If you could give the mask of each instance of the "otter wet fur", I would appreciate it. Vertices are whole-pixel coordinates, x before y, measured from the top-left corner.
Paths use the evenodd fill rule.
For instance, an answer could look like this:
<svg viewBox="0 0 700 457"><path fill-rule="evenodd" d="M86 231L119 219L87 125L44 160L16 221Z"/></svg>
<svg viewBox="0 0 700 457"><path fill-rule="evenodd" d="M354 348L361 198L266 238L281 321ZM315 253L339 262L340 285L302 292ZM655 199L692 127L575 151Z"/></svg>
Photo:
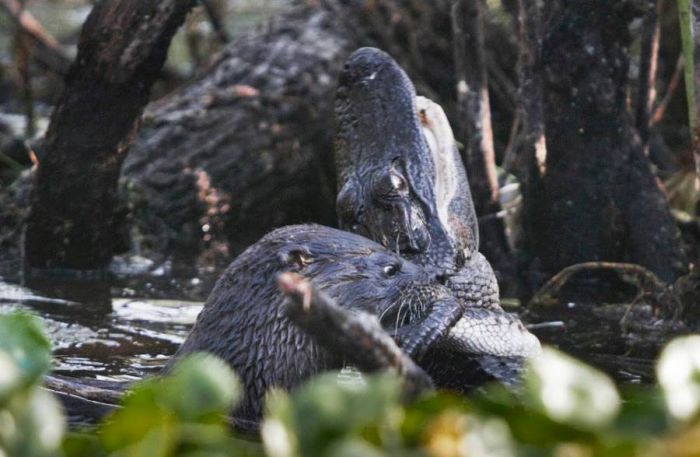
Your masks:
<svg viewBox="0 0 700 457"><path fill-rule="evenodd" d="M420 320L433 302L451 297L449 290L438 283L429 272L389 251L373 241L351 233L316 225L296 225L274 230L246 250L227 268L214 287L191 332L170 363L189 353L203 351L216 355L228 362L241 378L244 385L244 398L234 414L235 419L255 422L261 417L264 395L272 387L290 389L320 371L343 368L344 362L329 348L322 348L291 322L284 312L283 295L277 286L276 279L281 272L293 271L306 278L345 309L363 311L378 317L383 326L390 332Z"/></svg>

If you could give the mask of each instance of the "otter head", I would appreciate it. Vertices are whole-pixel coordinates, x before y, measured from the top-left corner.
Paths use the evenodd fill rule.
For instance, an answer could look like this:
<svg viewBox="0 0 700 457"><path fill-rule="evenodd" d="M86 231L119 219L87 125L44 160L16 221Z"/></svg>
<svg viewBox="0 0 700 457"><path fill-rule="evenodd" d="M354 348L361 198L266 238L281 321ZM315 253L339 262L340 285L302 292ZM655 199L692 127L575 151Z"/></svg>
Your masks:
<svg viewBox="0 0 700 457"><path fill-rule="evenodd" d="M408 333L408 329L420 324L430 311L433 303L451 296L450 291L436 281L434 274L386 249L371 240L352 233L315 225L289 227L277 230L271 234L284 243L276 249L280 271L292 271L305 277L344 308L363 311L376 316L387 331L396 336Z"/></svg>
<svg viewBox="0 0 700 457"><path fill-rule="evenodd" d="M374 48L361 48L349 57L340 76L335 105L337 129L335 148L339 189L337 205L340 226L379 242L388 249L420 264L435 267L443 274L450 274L461 268L478 249L478 234L475 216L465 172L457 153L451 130L441 109L435 104L416 95L413 85L401 67L387 54Z"/></svg>

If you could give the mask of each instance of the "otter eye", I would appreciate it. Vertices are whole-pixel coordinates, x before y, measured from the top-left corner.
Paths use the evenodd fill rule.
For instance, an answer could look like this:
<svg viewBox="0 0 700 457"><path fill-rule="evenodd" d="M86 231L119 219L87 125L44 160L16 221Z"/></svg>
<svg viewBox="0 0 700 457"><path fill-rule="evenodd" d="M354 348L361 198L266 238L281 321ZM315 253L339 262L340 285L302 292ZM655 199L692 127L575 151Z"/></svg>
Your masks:
<svg viewBox="0 0 700 457"><path fill-rule="evenodd" d="M400 270L400 265L396 264L390 264L383 267L383 273L388 277L390 277L396 275Z"/></svg>

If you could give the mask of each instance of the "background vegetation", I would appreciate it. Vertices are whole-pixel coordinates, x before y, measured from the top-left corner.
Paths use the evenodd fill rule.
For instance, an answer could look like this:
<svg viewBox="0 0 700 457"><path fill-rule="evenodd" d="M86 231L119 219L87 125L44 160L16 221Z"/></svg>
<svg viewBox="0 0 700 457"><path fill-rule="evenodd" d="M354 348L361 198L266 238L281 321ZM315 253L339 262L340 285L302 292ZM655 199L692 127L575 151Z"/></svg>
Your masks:
<svg viewBox="0 0 700 457"><path fill-rule="evenodd" d="M169 280L174 262L212 274L269 228L294 221L334 223L334 179L329 153L332 149L332 95L335 74L350 51L367 44L385 48L406 68L419 90L444 105L460 138L477 199L485 253L498 271L506 294L567 310L571 302L625 302L624 308L584 310L599 322L619 322L624 355L651 357L671 333L686 333L697 328L697 260L700 243L694 156L698 156L698 35L692 1L547 1L537 15L523 6L543 2L479 1L483 54L456 70L450 2L368 1L360 7L344 1L211 1L213 14L198 4L171 42L163 68L155 75L144 117L138 104L121 137L103 150L105 159L132 147L110 165L110 192L91 191L68 178L78 193L66 195L47 185L58 202L88 209L87 226L103 224L99 255L58 259L59 270L95 274L137 271ZM655 385L615 385L606 375L551 348L533 363L516 392L492 385L466 398L436 392L408 405L400 403L398 381L388 376L370 377L361 385L338 384L334 373L310 381L295 392L271 394L260 440L234 434L226 418L240 392L234 373L212 357L198 356L182 362L170 377L140 382L112 415L90 430L68 430L58 402L41 384L51 365L51 347L38 319L22 314L0 315L0 456L176 455L363 456L397 455L610 456L687 456L700 454L700 340L685 336L668 344L657 364ZM62 255L49 250L23 260L22 242L36 169L51 159L78 177L90 176L97 149L88 144L83 155L62 155L44 142L52 111L60 102L91 1L0 1L0 252L0 275L17 279L24 265L43 267ZM464 69L475 68L476 78L491 97L488 109L457 97L455 84ZM484 137L483 123L469 128L464 120L470 110L485 113L494 129L490 163L471 139ZM564 287L576 262L575 273L595 271L575 294ZM37 221L34 227L67 230L59 245L75 243L71 225ZM35 20L33 29L18 21L12 5L24 5ZM536 156L546 135L548 160ZM495 183L483 179L487 168L497 171ZM572 334L568 344L590 350ZM116 71L98 75L111 85ZM40 251L49 245L38 241L28 245ZM48 204L61 217L66 207ZM68 131L82 134L88 122ZM631 294L619 281L635 283ZM112 308L109 284L104 295ZM80 112L89 122L93 111Z"/></svg>

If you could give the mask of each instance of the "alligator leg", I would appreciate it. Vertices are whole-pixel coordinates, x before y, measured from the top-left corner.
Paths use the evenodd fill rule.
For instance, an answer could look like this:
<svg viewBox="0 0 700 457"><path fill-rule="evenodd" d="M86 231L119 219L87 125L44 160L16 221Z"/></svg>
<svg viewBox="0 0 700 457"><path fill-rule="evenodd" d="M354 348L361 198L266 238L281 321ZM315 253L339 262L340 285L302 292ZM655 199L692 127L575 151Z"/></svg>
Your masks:
<svg viewBox="0 0 700 457"><path fill-rule="evenodd" d="M451 328L462 318L463 311L453 298L444 300L439 300L433 303L427 315L421 321L402 330L402 334L407 335L400 339L400 344L401 348L404 352L415 360L420 362L429 348L439 340L446 338L452 332Z"/></svg>

